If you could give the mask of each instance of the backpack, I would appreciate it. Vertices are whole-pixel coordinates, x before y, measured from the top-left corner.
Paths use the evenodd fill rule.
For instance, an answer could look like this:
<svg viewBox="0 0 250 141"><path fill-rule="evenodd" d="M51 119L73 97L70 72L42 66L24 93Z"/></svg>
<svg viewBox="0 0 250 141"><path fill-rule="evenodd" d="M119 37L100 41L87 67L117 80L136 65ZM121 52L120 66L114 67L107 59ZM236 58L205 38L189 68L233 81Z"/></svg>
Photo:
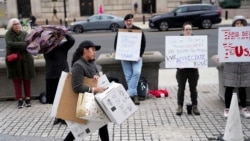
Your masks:
<svg viewBox="0 0 250 141"><path fill-rule="evenodd" d="M46 104L46 100L47 102L46 98L46 94L47 93L43 92L41 94L40 92L39 99L40 103L42 104Z"/></svg>
<svg viewBox="0 0 250 141"><path fill-rule="evenodd" d="M138 93L139 100L145 100L147 98L148 94L148 82L147 81L144 77L140 77L137 88L137 95Z"/></svg>

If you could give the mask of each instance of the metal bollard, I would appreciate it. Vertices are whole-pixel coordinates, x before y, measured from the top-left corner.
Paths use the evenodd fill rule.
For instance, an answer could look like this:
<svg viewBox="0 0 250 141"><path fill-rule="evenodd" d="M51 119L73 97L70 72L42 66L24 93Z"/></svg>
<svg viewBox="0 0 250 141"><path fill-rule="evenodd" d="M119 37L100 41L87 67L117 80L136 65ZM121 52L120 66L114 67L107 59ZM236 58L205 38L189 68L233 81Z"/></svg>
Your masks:
<svg viewBox="0 0 250 141"><path fill-rule="evenodd" d="M226 9L225 14L225 18L227 21L228 17L228 11Z"/></svg>
<svg viewBox="0 0 250 141"><path fill-rule="evenodd" d="M143 15L143 24L145 24L145 15Z"/></svg>
<svg viewBox="0 0 250 141"><path fill-rule="evenodd" d="M48 20L47 18L45 22L46 24L47 26L48 24Z"/></svg>
<svg viewBox="0 0 250 141"><path fill-rule="evenodd" d="M60 19L60 25L62 25L62 19Z"/></svg>

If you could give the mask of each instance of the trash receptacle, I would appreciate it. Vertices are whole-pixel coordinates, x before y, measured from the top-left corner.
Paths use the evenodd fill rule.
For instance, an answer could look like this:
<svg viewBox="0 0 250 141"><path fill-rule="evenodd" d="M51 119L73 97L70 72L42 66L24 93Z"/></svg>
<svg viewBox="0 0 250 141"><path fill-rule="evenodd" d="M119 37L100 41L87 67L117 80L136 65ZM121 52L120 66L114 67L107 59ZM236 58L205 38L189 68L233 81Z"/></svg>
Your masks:
<svg viewBox="0 0 250 141"><path fill-rule="evenodd" d="M219 97L222 98L220 99L224 101L224 96L225 90L223 82L223 72L224 68L223 64L217 62L217 55L213 55L211 59L215 62L213 63L216 63L218 72L218 76L219 82L218 80L219 84ZM247 94L247 105L250 105L250 88L249 86L246 90ZM238 94L239 94L237 89L234 89L234 91Z"/></svg>

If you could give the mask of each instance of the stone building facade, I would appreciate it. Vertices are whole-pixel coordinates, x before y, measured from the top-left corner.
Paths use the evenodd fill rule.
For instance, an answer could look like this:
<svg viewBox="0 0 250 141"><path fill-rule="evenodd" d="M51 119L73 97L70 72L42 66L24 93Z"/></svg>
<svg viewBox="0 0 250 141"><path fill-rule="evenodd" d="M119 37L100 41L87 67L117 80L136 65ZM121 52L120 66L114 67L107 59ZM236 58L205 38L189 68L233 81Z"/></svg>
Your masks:
<svg viewBox="0 0 250 141"><path fill-rule="evenodd" d="M27 18L30 13L37 17L38 20L51 19L53 15L53 7L55 6L57 10L57 14L60 19L65 20L65 15L64 11L66 10L67 20L71 20L75 19L79 20L87 17L98 12L99 7L102 6L104 10L104 13L112 14L120 16L123 16L128 13L134 13L133 5L136 1L138 4L138 9L136 15L140 16L142 15L149 15L156 13L165 13L170 11L182 4L199 3L210 3L210 0L6 0L7 10L7 18L16 17L20 17ZM242 14L247 17L250 18L248 14L250 11L250 0L242 0L242 5L240 9L222 9L222 14L224 14L224 11L228 11L228 15L232 17L236 14ZM215 3L217 6L219 0L216 0Z"/></svg>

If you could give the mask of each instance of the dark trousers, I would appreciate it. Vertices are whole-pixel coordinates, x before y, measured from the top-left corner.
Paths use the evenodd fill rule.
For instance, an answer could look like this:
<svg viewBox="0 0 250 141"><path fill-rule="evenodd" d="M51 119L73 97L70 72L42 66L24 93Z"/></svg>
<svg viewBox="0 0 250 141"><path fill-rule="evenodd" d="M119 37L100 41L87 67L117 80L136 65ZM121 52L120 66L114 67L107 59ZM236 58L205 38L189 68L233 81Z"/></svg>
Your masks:
<svg viewBox="0 0 250 141"><path fill-rule="evenodd" d="M178 83L177 100L178 105L179 105L183 106L184 98L184 93L187 80L189 84L189 86L191 96L191 100L193 105L197 105L198 104L197 99L197 90L196 88L198 83L199 75L198 69L177 69L177 71L176 78Z"/></svg>
<svg viewBox="0 0 250 141"><path fill-rule="evenodd" d="M225 104L226 108L230 108L230 105L231 101L234 88L235 87L225 87L225 98L224 96L225 100ZM247 99L246 92L246 88L244 87L239 87L238 90L239 94L238 94L240 101L240 106L244 108L246 107L246 97Z"/></svg>
<svg viewBox="0 0 250 141"><path fill-rule="evenodd" d="M102 141L109 141L109 135L107 125L105 125L99 129L99 135ZM73 132L69 132L65 139L63 140L66 141L73 141L75 138L72 133Z"/></svg>
<svg viewBox="0 0 250 141"><path fill-rule="evenodd" d="M53 103L55 96L59 80L59 78L51 79L46 78L46 100L48 104L53 104Z"/></svg>

